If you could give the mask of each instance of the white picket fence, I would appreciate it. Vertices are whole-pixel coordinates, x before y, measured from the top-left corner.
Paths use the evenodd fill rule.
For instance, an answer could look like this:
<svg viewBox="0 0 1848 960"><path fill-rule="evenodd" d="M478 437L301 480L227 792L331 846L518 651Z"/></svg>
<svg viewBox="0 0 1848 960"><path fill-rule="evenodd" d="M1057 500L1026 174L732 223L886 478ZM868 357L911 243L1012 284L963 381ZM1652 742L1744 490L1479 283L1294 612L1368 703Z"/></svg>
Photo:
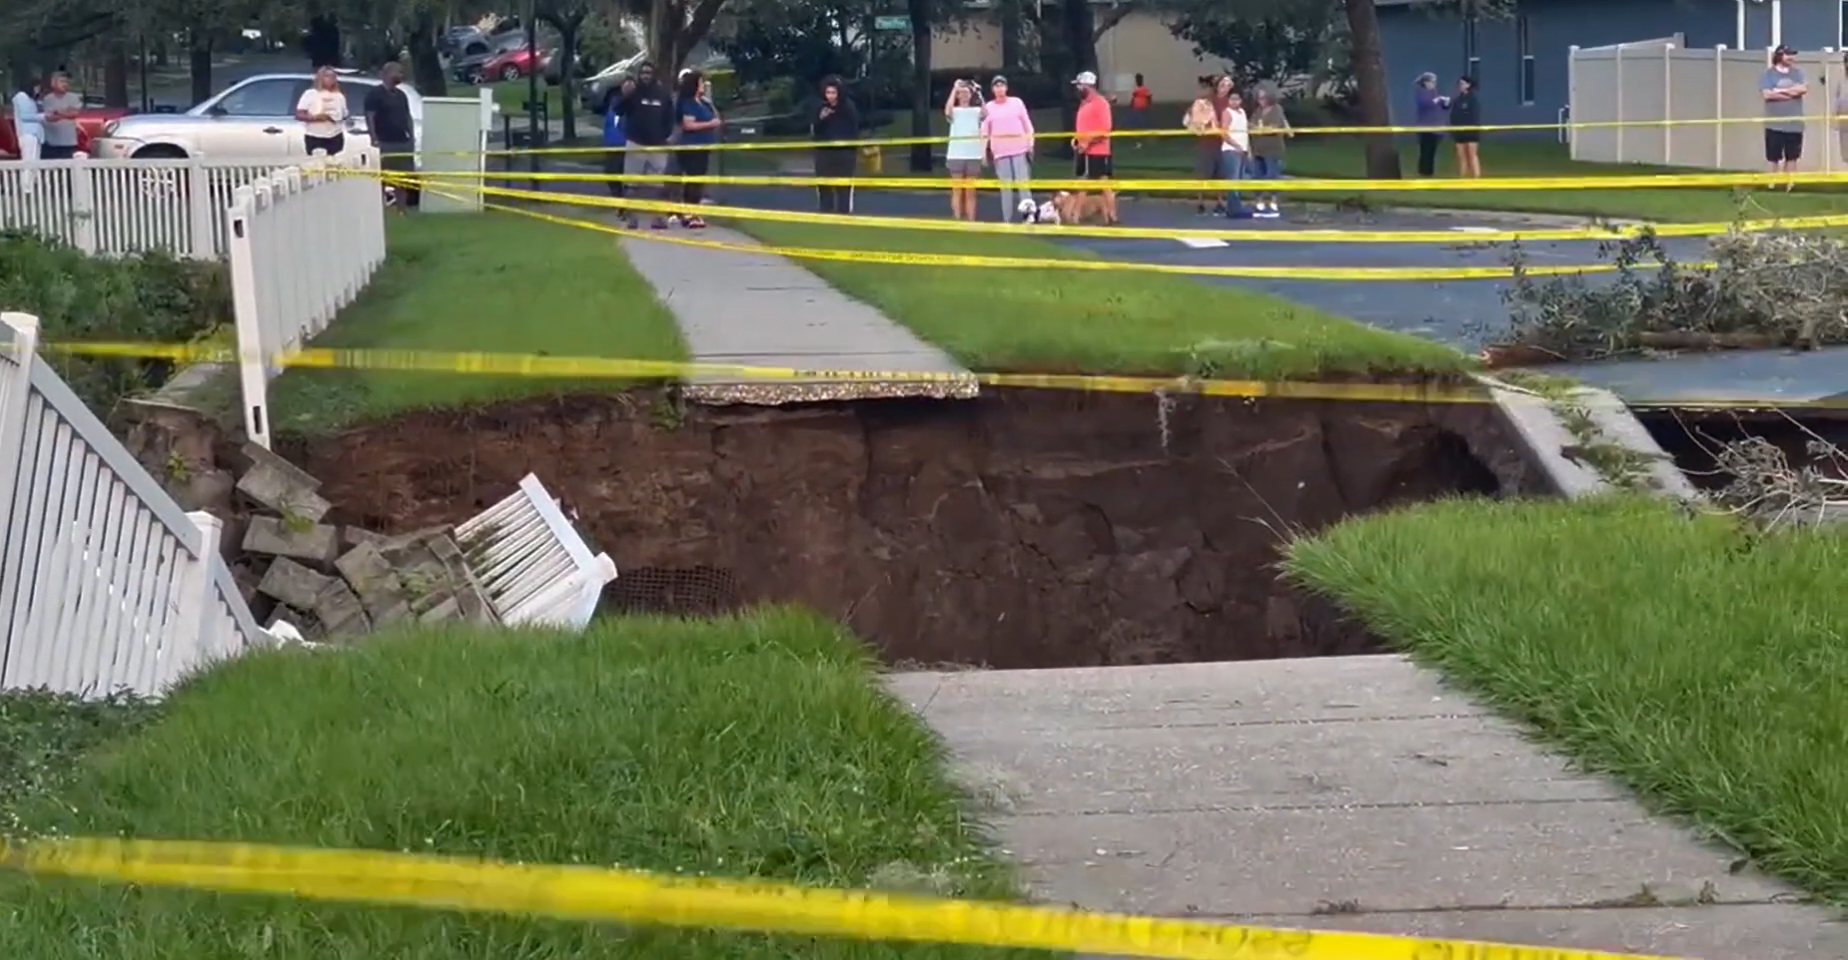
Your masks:
<svg viewBox="0 0 1848 960"><path fill-rule="evenodd" d="M1640 125L1572 129L1569 138L1572 159L1582 161L1650 164L1722 170L1759 171L1766 169L1761 79L1769 64L1770 50L1686 49L1670 38L1594 48L1572 48L1569 54L1569 116L1574 123L1635 123ZM1811 91L1804 99L1806 144L1797 168L1804 172L1848 171L1848 162L1831 117L1833 92L1847 80L1839 56L1828 52L1800 52L1795 64L1805 72Z"/></svg>
<svg viewBox="0 0 1848 960"><path fill-rule="evenodd" d="M248 437L268 449L272 443L267 384L280 370L273 364L278 356L300 349L362 291L386 257L384 213L378 180L351 173L378 167L378 155L372 150L356 150L334 160L277 170L236 189L227 213L228 257L237 335L244 422Z"/></svg>
<svg viewBox="0 0 1848 960"><path fill-rule="evenodd" d="M255 621L219 553L220 521L206 513L186 513L36 353L38 320L26 314L0 314L0 689L44 687L61 692L94 695L124 689L151 696L212 661L275 642Z"/></svg>
<svg viewBox="0 0 1848 960"><path fill-rule="evenodd" d="M541 625L583 629L595 614L604 586L617 576L617 568L607 553L591 554L591 550L535 475L527 474L515 492L480 515L458 526L455 532L467 562L502 622L509 625Z"/></svg>
<svg viewBox="0 0 1848 960"><path fill-rule="evenodd" d="M227 255L226 219L236 191L279 168L278 163L193 158L189 159L82 159L0 164L0 229L28 232L58 241L92 255L114 256L163 249L185 259L216 259Z"/></svg>

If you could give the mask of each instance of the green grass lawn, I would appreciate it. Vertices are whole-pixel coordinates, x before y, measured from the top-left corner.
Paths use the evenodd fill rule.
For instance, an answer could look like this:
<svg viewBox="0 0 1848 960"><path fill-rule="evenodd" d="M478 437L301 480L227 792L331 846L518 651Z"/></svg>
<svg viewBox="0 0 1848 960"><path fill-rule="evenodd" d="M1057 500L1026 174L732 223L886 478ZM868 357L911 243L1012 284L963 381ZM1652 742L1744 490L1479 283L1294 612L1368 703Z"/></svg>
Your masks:
<svg viewBox="0 0 1848 960"><path fill-rule="evenodd" d="M1454 373L1469 366L1465 356L1441 345L1345 320L1262 293L1178 277L1040 269L1010 270L843 263L805 260L802 265L979 371L1156 374L1192 373L1263 379L1300 379L1332 374ZM736 224L772 245L994 256L1074 258L1092 255L1037 238L931 233L750 221Z"/></svg>
<svg viewBox="0 0 1848 960"><path fill-rule="evenodd" d="M240 841L417 852L560 864L618 865L675 873L767 878L818 886L876 886L981 898L1012 898L1012 872L995 859L946 776L942 746L906 709L879 688L864 648L834 625L811 615L771 610L729 621L603 619L581 637L509 631L379 635L337 654L293 650L254 654L196 678L170 699L159 722L86 757L57 797L27 806L27 827L88 835ZM253 956L357 960L781 960L967 960L998 951L654 929L110 886L84 881L36 881L0 874L0 936L10 960L244 960Z"/></svg>
<svg viewBox="0 0 1848 960"><path fill-rule="evenodd" d="M626 262L613 236L509 214L425 214L390 221L387 263L360 298L312 345L317 347L492 352L670 360L686 359L676 325L649 285ZM613 380L589 384L555 380L438 373L291 370L278 379L271 391L277 428L296 433L320 432L410 409L471 404L575 389L619 387Z"/></svg>
<svg viewBox="0 0 1848 960"><path fill-rule="evenodd" d="M1674 507L1642 499L1616 498L1586 502L1449 502L1351 521L1291 547L1289 572L1338 600L1384 638L1522 722L1592 770L1613 774L1661 809L1688 816L1747 851L1763 866L1834 902L1848 900L1848 767L1841 754L1848 737L1848 596L1839 587L1840 572L1848 563L1848 535L1822 532L1753 533L1719 516L1690 519Z"/></svg>
<svg viewBox="0 0 1848 960"><path fill-rule="evenodd" d="M490 84L493 97L503 114L523 117L528 114L527 104L530 93L529 81L523 78L515 81L501 81ZM553 120L562 120L563 99L566 91L563 87L549 85L542 76L538 82L542 101L546 104L547 114ZM601 118L591 114L600 123ZM578 120L582 123L583 119L581 115Z"/></svg>

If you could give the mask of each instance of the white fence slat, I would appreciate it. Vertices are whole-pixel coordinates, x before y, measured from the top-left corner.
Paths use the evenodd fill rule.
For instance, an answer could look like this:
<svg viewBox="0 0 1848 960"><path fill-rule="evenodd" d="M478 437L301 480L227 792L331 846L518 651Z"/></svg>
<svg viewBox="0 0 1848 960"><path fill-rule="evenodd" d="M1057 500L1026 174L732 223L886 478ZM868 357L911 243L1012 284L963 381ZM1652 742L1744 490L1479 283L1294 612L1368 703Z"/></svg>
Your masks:
<svg viewBox="0 0 1848 960"><path fill-rule="evenodd" d="M267 382L278 373L277 358L303 347L332 322L339 309L354 299L383 261L384 210L376 179L358 174L377 166L373 150L358 150L301 166L272 171L239 186L226 210L227 250L238 339L239 371L246 436L268 449L274 428L267 401Z"/></svg>
<svg viewBox="0 0 1848 960"><path fill-rule="evenodd" d="M583 628L594 614L603 586L618 574L607 554L591 555L590 549L535 475L527 474L513 494L457 527L455 533L465 552L465 559L498 616L509 625L531 624Z"/></svg>
<svg viewBox="0 0 1848 960"><path fill-rule="evenodd" d="M205 514L186 514L36 353L36 319L18 314L0 314L0 498L0 683L3 688L40 687L92 696L126 688L145 695L157 695L177 678L217 658L275 642L257 626L218 552L219 522Z"/></svg>

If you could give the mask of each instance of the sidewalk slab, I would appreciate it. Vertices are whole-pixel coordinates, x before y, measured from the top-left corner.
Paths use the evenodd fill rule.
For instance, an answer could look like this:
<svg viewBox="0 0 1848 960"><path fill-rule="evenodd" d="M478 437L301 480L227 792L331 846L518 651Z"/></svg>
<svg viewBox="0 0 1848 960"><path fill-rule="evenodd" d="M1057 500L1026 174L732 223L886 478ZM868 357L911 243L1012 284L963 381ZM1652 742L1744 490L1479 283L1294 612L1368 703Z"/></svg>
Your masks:
<svg viewBox="0 0 1848 960"><path fill-rule="evenodd" d="M1742 865L1738 853L1700 843L1681 825L1651 816L1614 783L1582 774L1402 657L1368 657L1056 670L899 674L890 686L947 740L963 777L1039 899L1089 908L1315 929L1337 929L1725 960L1806 960L1848 956L1848 927L1789 888Z"/></svg>
<svg viewBox="0 0 1848 960"><path fill-rule="evenodd" d="M978 391L972 375L943 352L868 306L841 293L811 272L775 254L703 249L627 236L620 242L633 267L653 285L662 302L675 317L695 363L794 370L801 373L772 380L727 374L700 374L691 379L686 395L701 402L773 404L882 397L970 398ZM750 247L760 246L754 239L723 228L708 228L699 238Z"/></svg>

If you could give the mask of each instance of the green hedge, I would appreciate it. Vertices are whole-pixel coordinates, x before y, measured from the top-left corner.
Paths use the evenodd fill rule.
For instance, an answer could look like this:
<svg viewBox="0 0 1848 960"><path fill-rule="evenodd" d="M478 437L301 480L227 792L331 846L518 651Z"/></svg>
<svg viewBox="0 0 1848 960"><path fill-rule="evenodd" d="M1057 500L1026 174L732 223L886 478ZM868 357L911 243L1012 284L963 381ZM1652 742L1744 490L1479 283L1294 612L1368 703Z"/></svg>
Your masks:
<svg viewBox="0 0 1848 960"><path fill-rule="evenodd" d="M228 277L222 263L179 260L161 251L116 258L91 257L69 247L20 233L0 232L0 310L28 312L40 318L42 342L87 341L193 342L232 320ZM99 415L106 415L122 397L159 386L172 371L171 363L148 361L94 360L47 354L60 373Z"/></svg>

